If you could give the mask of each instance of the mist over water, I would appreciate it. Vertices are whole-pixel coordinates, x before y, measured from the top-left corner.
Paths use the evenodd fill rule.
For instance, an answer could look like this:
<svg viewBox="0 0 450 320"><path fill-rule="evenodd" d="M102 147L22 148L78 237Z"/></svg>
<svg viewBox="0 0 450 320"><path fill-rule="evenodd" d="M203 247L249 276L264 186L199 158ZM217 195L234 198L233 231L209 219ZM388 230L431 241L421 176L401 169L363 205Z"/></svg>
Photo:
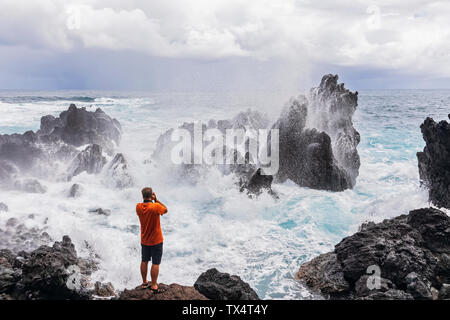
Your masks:
<svg viewBox="0 0 450 320"><path fill-rule="evenodd" d="M94 280L111 281L117 289L134 287L140 283L139 267L140 257L139 222L135 212L135 204L141 200L140 189L144 186L151 186L170 211L161 219L164 238L164 252L160 275L160 282L192 285L198 276L209 268L216 267L221 271L239 275L253 287L262 299L307 299L313 296L293 278L301 264L321 253L329 251L344 237L354 233L362 222L369 220L376 221L406 213L412 209L428 206L426 191L419 188L416 152L423 149L424 144L419 126L428 115L439 121L448 117L450 101L450 90L360 91L358 108L353 118L354 124L362 137L358 149L361 159L360 173L354 189L336 193L301 188L290 182L272 185L280 198L276 200L266 194L252 200L238 190L231 176L222 176L217 172L211 172L197 185L191 185L172 176L166 176L150 162L158 135L185 122L227 119L249 108L265 112L275 121L284 105L295 92L263 92L235 93L231 92L126 93L89 91L53 92L0 92L0 133L22 133L28 130L38 130L41 117L48 114L57 115L72 103L93 111L99 106L109 115L119 120L123 128L122 141L118 151L123 153L129 162L131 174L135 177L137 187L121 190L107 188L102 182L103 176L80 174L70 182L59 182L53 177L40 180L48 189L45 194L27 194L17 191L0 191L0 201L8 204L9 212L0 213L0 229L11 216L17 218L28 227L44 228L55 241L67 234L72 238L80 256L94 255L98 258L100 270L93 275ZM75 199L66 197L72 183L79 183L85 191L80 198ZM111 216L95 215L87 211L99 207L111 210ZM34 219L27 218L34 213Z"/></svg>

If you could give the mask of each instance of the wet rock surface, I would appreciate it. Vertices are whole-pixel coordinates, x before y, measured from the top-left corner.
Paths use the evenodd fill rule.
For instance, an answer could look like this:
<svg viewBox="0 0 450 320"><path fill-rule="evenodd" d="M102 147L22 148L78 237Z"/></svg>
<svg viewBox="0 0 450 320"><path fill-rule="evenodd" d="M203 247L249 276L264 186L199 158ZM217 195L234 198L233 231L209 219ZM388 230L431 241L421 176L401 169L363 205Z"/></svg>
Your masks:
<svg viewBox="0 0 450 320"><path fill-rule="evenodd" d="M116 293L113 286L110 282L106 283L102 283L98 281L97 281L94 286L93 295L100 297L106 298L115 297L116 295Z"/></svg>
<svg viewBox="0 0 450 320"><path fill-rule="evenodd" d="M90 174L96 174L100 173L103 167L107 163L106 159L103 155L101 145L94 144L87 147L77 155L70 166L69 171L69 179L83 172Z"/></svg>
<svg viewBox="0 0 450 320"><path fill-rule="evenodd" d="M271 187L273 179L273 175L263 175L261 172L261 168L258 168L248 179L248 181L241 181L241 187L240 191L242 192L246 191L250 195L258 195L265 191L275 196L275 194L272 190Z"/></svg>
<svg viewBox="0 0 450 320"><path fill-rule="evenodd" d="M94 209L90 209L89 212L92 213L100 215L109 216L111 214L111 210L107 209L100 208L96 208Z"/></svg>
<svg viewBox="0 0 450 320"><path fill-rule="evenodd" d="M292 100L282 113L278 121L273 125L273 129L279 129L279 147L280 167L276 178L282 181L289 179L301 186L317 189L336 191L341 191L353 187L359 172L360 160L356 149L360 139L359 133L353 127L352 118L357 106L357 92L353 93L344 88L344 84L337 84L338 75L324 75L318 88L313 88L308 96L302 96Z"/></svg>
<svg viewBox="0 0 450 320"><path fill-rule="evenodd" d="M37 134L41 136L46 136L48 140L60 139L67 144L77 147L89 144L98 144L108 152L112 152L114 148L114 144L118 145L121 137L121 128L120 123L116 120L111 118L99 108L94 112L88 111L84 108L78 108L72 103L68 110L61 113L57 119L52 116L46 116L41 119L41 127Z"/></svg>
<svg viewBox="0 0 450 320"><path fill-rule="evenodd" d="M46 193L46 188L39 180L50 178L54 180L71 179L81 173L98 174L106 163L106 159L103 154L113 155L116 148L120 142L121 134L121 127L119 122L105 114L101 109L89 111L84 108L78 108L73 104L56 118L50 115L45 116L41 118L41 127L37 132L29 131L22 134L0 135L0 189L17 190L30 193ZM129 185L129 176L115 183ZM78 148L84 146L84 150L80 151ZM116 179L123 178L116 174ZM119 162L123 168L124 161Z"/></svg>
<svg viewBox="0 0 450 320"><path fill-rule="evenodd" d="M53 246L42 246L30 252L20 252L16 254L9 250L0 250L0 292L7 295L12 298L21 300L26 299L89 299L93 293L87 288L88 284L87 275L93 271L80 268L81 263L81 259L77 257L77 253L73 244L68 236L64 236L61 242L54 242ZM89 265L85 263L84 266Z"/></svg>
<svg viewBox="0 0 450 320"><path fill-rule="evenodd" d="M52 240L47 231L46 227L38 227L34 226L28 228L26 224L35 218L30 214L26 220L20 220L13 217L8 219L5 223L0 225L0 248L7 248L16 253L23 251L30 251L35 249L40 246L49 244Z"/></svg>
<svg viewBox="0 0 450 320"><path fill-rule="evenodd" d="M210 300L259 300L259 298L255 291L251 288L249 284L245 282L238 276L220 272L216 268L212 268L201 274L194 284L194 288Z"/></svg>
<svg viewBox="0 0 450 320"><path fill-rule="evenodd" d="M420 178L424 186L428 188L429 192L429 201L440 207L450 208L450 124L446 121L435 122L432 118L427 118L420 127L426 144L423 151L417 153Z"/></svg>
<svg viewBox="0 0 450 320"><path fill-rule="evenodd" d="M70 189L69 192L68 196L72 198L77 198L81 196L83 191L83 187L81 185L77 184L73 184Z"/></svg>
<svg viewBox="0 0 450 320"><path fill-rule="evenodd" d="M0 202L0 212L8 212L9 208L8 207L5 203Z"/></svg>
<svg viewBox="0 0 450 320"><path fill-rule="evenodd" d="M249 146L255 144L259 149L261 142L258 138L259 129L279 129L279 142L274 142L279 149L279 169L274 175L275 182L290 179L300 186L323 190L342 191L354 186L359 172L360 160L357 149L360 139L359 133L353 127L352 118L357 106L357 92L348 91L342 83L338 83L338 75L325 75L318 88L314 88L307 94L291 100L282 112L278 120L273 123L262 113L249 110L227 120L212 120L202 125L203 139L205 130L216 130L225 137L226 129L243 129L247 134L247 150L233 150L234 145L226 145L222 150L216 151L225 155L234 152L235 165L225 164L215 166L224 174L234 173L241 182L240 185L250 193L258 194L263 189L270 189L271 176L261 179L252 176L258 168L264 170L266 164L250 157ZM159 169L163 168L171 163L171 151L178 144L170 139L176 129L170 129L159 137L153 157ZM194 153L190 154L191 163L171 166L169 170L181 178L195 183L202 174L201 166L195 163ZM195 129L195 123L185 123L177 128L183 129L190 133L192 143ZM204 143L205 150L210 142ZM268 139L272 147L272 140Z"/></svg>
<svg viewBox="0 0 450 320"><path fill-rule="evenodd" d="M335 248L334 252L322 255L302 265L296 277L314 290L320 292L326 297L338 299L360 298L369 299L434 299L442 288L446 288L450 281L449 255L450 251L450 218L442 211L432 208L426 208L411 211L408 215L404 215L375 224L367 224L358 232L353 235L343 239ZM378 267L380 272L378 286L373 287L369 285L367 281L375 281L373 275Z"/></svg>
<svg viewBox="0 0 450 320"><path fill-rule="evenodd" d="M131 290L125 290L119 295L119 300L208 300L205 296L200 293L191 286L182 286L178 284L174 284L166 285L160 282L159 287L166 291L162 293L156 294L149 288L143 288L137 287Z"/></svg>
<svg viewBox="0 0 450 320"><path fill-rule="evenodd" d="M106 165L106 169L104 183L113 187L120 189L131 187L134 185L134 180L129 171L129 166L127 161L125 157L122 153L117 153L114 157L112 161Z"/></svg>

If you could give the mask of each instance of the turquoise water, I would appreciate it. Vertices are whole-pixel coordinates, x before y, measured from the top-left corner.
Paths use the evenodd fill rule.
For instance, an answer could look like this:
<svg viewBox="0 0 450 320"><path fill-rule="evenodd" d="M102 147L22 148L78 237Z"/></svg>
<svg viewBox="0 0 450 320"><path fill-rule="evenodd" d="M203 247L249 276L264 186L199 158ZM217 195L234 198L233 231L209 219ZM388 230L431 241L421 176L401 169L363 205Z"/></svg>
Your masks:
<svg viewBox="0 0 450 320"><path fill-rule="evenodd" d="M359 105L354 117L354 126L362 135L358 150L361 157L360 175L354 189L336 193L301 188L289 182L273 186L281 198L276 201L266 194L254 201L239 193L230 177L222 177L213 171L198 185L192 186L164 174L144 160L149 159L159 134L186 121L229 118L238 112L250 108L266 112L275 121L283 105L293 93L286 92L218 93L211 92L137 93L87 91L54 92L0 92L0 133L12 133L38 129L40 117L46 114L56 115L67 108L72 102L92 110L99 107L120 121L124 131L120 149L128 159L137 183L136 187L120 191L108 189L96 177L80 175L75 180L86 188L85 194L77 201L67 199L64 195L70 185L49 177L42 182L50 189L45 195L28 195L31 204L23 204L24 194L0 190L0 199L5 199L11 210L0 217L0 225L12 216L23 217L36 212L37 218L33 223L39 225L48 217L49 233L55 240L67 233L73 238L81 255L89 254L83 245L86 240L100 257L100 269L93 278L111 281L119 289L139 284L139 244L134 206L139 199L140 186L151 184L169 208L169 213L162 221L165 240L165 252L161 269L161 281L191 285L200 273L211 267L239 275L253 286L262 298L293 299L310 299L312 295L293 279L301 264L319 254L331 250L338 241L356 231L361 222L368 220L378 221L405 213L412 209L428 205L426 192L419 188L416 154L424 145L419 126L428 115L439 121L445 119L450 111L450 90L391 90L387 91L363 91L359 93ZM111 217L92 217L87 209L99 206L112 209Z"/></svg>

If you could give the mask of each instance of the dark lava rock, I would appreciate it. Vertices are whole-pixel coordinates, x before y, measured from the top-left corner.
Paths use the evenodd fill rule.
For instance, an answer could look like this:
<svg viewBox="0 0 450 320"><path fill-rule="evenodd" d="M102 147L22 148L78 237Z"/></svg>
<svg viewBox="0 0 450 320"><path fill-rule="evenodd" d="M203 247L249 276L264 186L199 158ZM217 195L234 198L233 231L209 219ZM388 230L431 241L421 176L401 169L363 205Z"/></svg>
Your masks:
<svg viewBox="0 0 450 320"><path fill-rule="evenodd" d="M16 254L24 250L29 251L34 250L40 246L49 244L52 240L46 231L46 227L40 228L35 226L31 227L27 227L23 222L14 217L9 219L5 222L4 226L0 226L0 248L3 247L9 249Z"/></svg>
<svg viewBox="0 0 450 320"><path fill-rule="evenodd" d="M42 246L32 252L29 257L24 263L22 267L22 276L21 283L28 296L39 299L89 299L88 293L83 289L81 284L77 284L78 260L75 248L71 240L68 236L64 236L62 242L55 242L52 247Z"/></svg>
<svg viewBox="0 0 450 320"><path fill-rule="evenodd" d="M420 178L422 182L429 190L429 201L440 207L450 208L450 124L446 121L441 121L437 123L431 118L428 117L420 127L426 144L423 151L417 153Z"/></svg>
<svg viewBox="0 0 450 320"><path fill-rule="evenodd" d="M18 219L16 218L9 218L6 223L6 226L9 227L13 227L17 225L18 223Z"/></svg>
<svg viewBox="0 0 450 320"><path fill-rule="evenodd" d="M401 290L391 289L389 290L384 292L376 291L366 296L357 298L359 300L411 300L415 299L409 294Z"/></svg>
<svg viewBox="0 0 450 320"><path fill-rule="evenodd" d="M0 158L0 187L4 188L13 185L14 179L18 172L18 168L12 163L10 161L2 160Z"/></svg>
<svg viewBox="0 0 450 320"><path fill-rule="evenodd" d="M297 278L302 280L307 286L325 295L338 295L342 293L346 293L349 289L349 283L345 280L343 271L341 266L337 261L336 254L331 252L320 255L301 266L296 276Z"/></svg>
<svg viewBox="0 0 450 320"><path fill-rule="evenodd" d="M95 209L90 209L89 212L91 213L95 213L99 215L103 215L108 216L111 214L111 210L107 209L97 208Z"/></svg>
<svg viewBox="0 0 450 320"><path fill-rule="evenodd" d="M159 287L166 290L164 293L154 294L153 291L148 288L143 289L143 288L138 287L134 289L130 290L125 289L119 296L119 300L208 300L205 296L201 294L191 286L182 286L177 284L173 284L167 285L160 283Z"/></svg>
<svg viewBox="0 0 450 320"><path fill-rule="evenodd" d="M200 275L194 285L195 289L209 299L214 300L259 300L259 298L254 290L246 282L242 281L240 277L235 275L230 275L227 273L222 273L214 268L208 270Z"/></svg>
<svg viewBox="0 0 450 320"><path fill-rule="evenodd" d="M241 159L240 163L214 166L224 174L233 173L245 183L239 185L251 193L259 194L261 187L269 189L272 182L270 176L263 177L258 174L251 179L252 174L259 168L269 168L258 159L251 159L250 145L255 145L259 148L263 146L256 138L259 129L279 129L279 141L270 142L269 147L279 147L279 169L273 177L278 181L292 180L300 186L323 190L340 191L354 187L359 172L360 160L357 150L361 135L353 128L352 118L357 106L357 93L345 89L343 84L338 82L338 75L325 75L318 88L312 88L309 94L290 101L289 105L282 112L279 118L272 126L268 117L257 111L240 112L235 118L223 120L210 120L207 125L202 125L203 133L208 129L216 129L225 136L226 129L242 129L246 132L254 132L247 135L248 140L244 143L246 150L234 150L233 146L228 145L223 149L223 154L233 155L234 159ZM168 172L180 180L196 183L202 175L201 165L188 164L172 165L171 152L178 143L171 140L174 129L172 128L158 138L153 158L157 167L165 169L169 167ZM195 123L185 123L177 128L187 130L191 135L191 144ZM190 161L195 158L191 150ZM270 166L276 171L274 162ZM209 147L208 143L204 143L204 148ZM220 153L222 150L213 150Z"/></svg>
<svg viewBox="0 0 450 320"><path fill-rule="evenodd" d="M9 209L7 205L1 202L0 203L0 212L8 212Z"/></svg>
<svg viewBox="0 0 450 320"><path fill-rule="evenodd" d="M93 294L100 297L112 297L116 296L116 294L113 286L110 282L106 283L102 283L98 281L97 281L94 286Z"/></svg>
<svg viewBox="0 0 450 320"><path fill-rule="evenodd" d="M207 142L205 136L206 130L214 130L221 135L226 146L221 150L214 150L214 153L221 153L224 161L229 154L235 160L230 164L223 164L223 160L218 163L206 164L195 164L194 148L192 148L189 158L192 162L175 165L172 160L172 151L180 142L171 140L175 129L171 128L164 133L157 139L155 151L152 156L155 164L159 167L169 171L169 175L178 177L178 180L186 181L190 183L197 183L203 172L201 168L208 168L213 167L217 169L225 175L234 174L239 177L244 177L245 179L257 169L255 164L250 164L250 156L248 152L244 154L234 148L227 143L226 134L226 130L241 130L244 132L252 130L257 133L259 129L268 128L270 123L266 115L256 111L247 110L239 113L231 119L221 120L210 120L207 125L202 123L201 128L204 141L203 145L206 151L206 149L212 141ZM194 131L197 129L195 123L184 123L177 128L190 133L191 137L191 142L193 142ZM250 140L257 145L255 137L246 136L246 143L250 144ZM236 160L241 159L241 161Z"/></svg>
<svg viewBox="0 0 450 320"><path fill-rule="evenodd" d="M258 195L262 193L264 190L269 192L269 193L273 194L271 187L273 179L273 175L263 175L261 169L262 168L258 168L251 176L247 182L242 183L240 191L242 192L246 190L250 194Z"/></svg>
<svg viewBox="0 0 450 320"><path fill-rule="evenodd" d="M322 255L301 266L297 277L312 288L331 298L359 298L364 297L368 299L397 298L431 299L435 296L433 292L440 290L443 285L450 282L450 218L442 211L432 208L426 208L411 211L408 215L404 215L375 224L367 224L358 232L344 239L336 245L333 253ZM362 288L367 276L373 274L368 272L368 267L379 267L381 288L369 292ZM398 291L404 292L398 295Z"/></svg>
<svg viewBox="0 0 450 320"><path fill-rule="evenodd" d="M439 292L439 299L450 299L450 284L445 283L447 284L443 284Z"/></svg>
<svg viewBox="0 0 450 320"><path fill-rule="evenodd" d="M368 283L371 280L370 275L364 275L360 277L360 278L355 284L355 286L356 296L361 297L371 296L372 295L376 293L383 293L393 289L396 289L396 287L390 280L383 278L379 278L380 285L379 288L369 288Z"/></svg>
<svg viewBox="0 0 450 320"><path fill-rule="evenodd" d="M337 84L338 75L325 75L318 88L312 88L309 97L302 96L291 101L290 105L283 111L278 121L273 125L273 129L279 129L279 153L280 165L277 179L282 181L289 179L299 185L315 189L320 189L334 191L341 191L353 187L356 182L360 164L359 156L356 148L360 140L359 133L353 128L352 117L357 105L357 92L353 93L344 88L343 84Z"/></svg>
<svg viewBox="0 0 450 320"><path fill-rule="evenodd" d="M41 119L41 129L38 134L55 136L68 144L77 147L89 144L97 144L104 148L108 153L113 151L114 144L118 145L120 141L121 131L120 123L116 120L111 118L103 112L100 108L93 112L87 111L86 108L78 108L72 103L68 110L61 113L58 119L47 116Z"/></svg>
<svg viewBox="0 0 450 320"><path fill-rule="evenodd" d="M109 185L121 189L133 186L134 184L133 178L129 172L128 165L127 161L122 153L117 153L111 162L106 166L105 175L107 179L104 181Z"/></svg>
<svg viewBox="0 0 450 320"><path fill-rule="evenodd" d="M5 266L0 264L0 293L4 293L9 292L15 287L16 283L20 280L21 276L21 274L20 270L15 269L6 267Z"/></svg>
<svg viewBox="0 0 450 320"><path fill-rule="evenodd" d="M68 172L77 174L83 171L97 173L106 160L98 153L98 147L91 148L80 153L77 148L86 145L97 145L109 155L113 155L115 147L120 143L121 129L118 121L109 117L100 108L93 112L88 111L84 108L78 108L72 104L67 111L62 112L58 118L51 116L44 116L41 120L41 128L37 132L29 131L22 134L0 135L0 189L19 189L29 192L43 192L41 191L28 191L28 189L37 190L35 185L30 187L21 180L17 181L18 177L22 175L39 178L52 176L62 165L64 170L73 158L77 158Z"/></svg>
<svg viewBox="0 0 450 320"><path fill-rule="evenodd" d="M89 174L95 174L100 173L103 167L106 163L106 158L102 154L102 149L100 145L94 144L87 147L76 156L71 165L69 178L73 177L83 172L87 172Z"/></svg>
<svg viewBox="0 0 450 320"><path fill-rule="evenodd" d="M82 189L81 185L77 184L73 184L70 189L69 192L69 197L73 198L77 198L81 196L83 187Z"/></svg>
<svg viewBox="0 0 450 320"><path fill-rule="evenodd" d="M61 242L56 242L51 246L43 245L36 249L30 252L23 251L15 252L5 249L0 249L0 299L32 300L63 299L91 299L95 295L106 297L111 297L115 295L114 289L110 283L103 284L97 283L94 286L89 283L89 277L93 271L97 271L97 265L92 259L83 259L78 257L74 246L68 236L64 236Z"/></svg>

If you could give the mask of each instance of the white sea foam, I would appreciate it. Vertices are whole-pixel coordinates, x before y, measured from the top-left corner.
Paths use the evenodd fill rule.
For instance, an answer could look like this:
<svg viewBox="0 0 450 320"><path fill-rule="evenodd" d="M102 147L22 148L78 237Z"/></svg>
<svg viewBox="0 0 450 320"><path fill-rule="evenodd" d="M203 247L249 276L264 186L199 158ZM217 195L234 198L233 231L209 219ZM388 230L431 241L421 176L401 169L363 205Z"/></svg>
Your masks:
<svg viewBox="0 0 450 320"><path fill-rule="evenodd" d="M135 204L140 200L140 188L146 185L152 186L161 200L167 204L169 213L161 218L165 240L160 280L166 283L175 282L191 286L200 273L211 267L240 276L254 287L262 298L291 299L309 299L313 296L293 278L301 264L317 255L331 250L338 241L356 231L359 225L366 220L378 221L428 205L426 191L419 188L415 153L423 147L419 125L428 114L424 112L417 112L408 96L365 93L360 94L360 105L355 115L354 123L362 138L358 148L362 164L355 189L337 193L300 188L291 182L273 185L279 196L278 201L266 194L254 201L238 191L232 176L223 177L217 172L212 171L196 186L164 175L148 160L154 149L156 139L161 133L186 121L230 118L237 112L251 107L276 114L283 104L279 96L250 95L240 99L230 94L168 94L158 93L145 98L97 96L94 102L74 102L79 106L95 109L100 107L120 121L123 127L123 136L119 151L124 153L136 182L136 187L120 190L113 190L102 185L101 176L80 174L70 182L62 182L50 176L40 181L49 189L45 194L26 194L16 191L0 191L0 201L7 203L10 212L0 213L0 227L11 217L17 218L28 226L45 227L52 238L58 240L66 233L72 238L80 255L85 256L95 253L98 257L100 270L93 275L94 280L109 281L118 289L133 287L140 282L139 265L140 258L139 223L135 211ZM30 102L18 104L0 102L1 117L0 127L37 129L40 117L45 114L56 115L67 108L70 102L66 101ZM84 187L80 198L67 198L68 191L74 182ZM411 108L413 116L406 126L401 117L396 120L384 116L398 113L407 114ZM386 111L382 107L389 104L393 97L400 100L395 102L405 109ZM99 207L111 210L111 216L97 215L88 211ZM442 116L445 108L438 105L433 111L435 116ZM27 217L32 213L36 214L33 220ZM422 104L428 100L425 92Z"/></svg>

